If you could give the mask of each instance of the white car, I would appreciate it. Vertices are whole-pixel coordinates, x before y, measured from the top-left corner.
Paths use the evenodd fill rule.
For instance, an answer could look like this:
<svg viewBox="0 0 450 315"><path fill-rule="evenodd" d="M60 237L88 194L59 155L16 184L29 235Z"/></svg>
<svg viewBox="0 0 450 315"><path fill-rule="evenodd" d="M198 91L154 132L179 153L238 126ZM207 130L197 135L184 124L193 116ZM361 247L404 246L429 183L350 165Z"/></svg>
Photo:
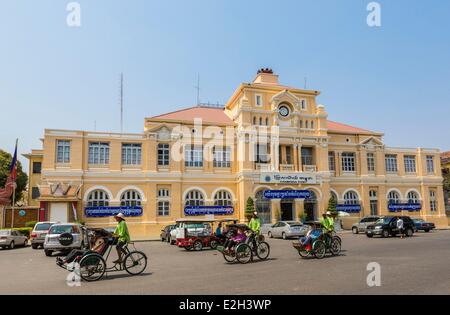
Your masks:
<svg viewBox="0 0 450 315"><path fill-rule="evenodd" d="M0 248L5 248L14 249L15 246L23 246L23 247L27 246L28 242L28 238L24 235L15 230L9 229L5 229L7 230L0 230Z"/></svg>
<svg viewBox="0 0 450 315"><path fill-rule="evenodd" d="M52 256L54 251L58 251L67 253L74 249L80 249L84 247L84 234L80 224L73 223L66 223L62 224L55 224L51 226L45 238L44 245L45 256ZM68 243L63 245L60 239L62 235L68 236L72 239Z"/></svg>
<svg viewBox="0 0 450 315"><path fill-rule="evenodd" d="M292 221L281 221L269 227L267 234L270 238L276 237L280 237L284 239L305 236L307 233L310 227L306 225L304 225L300 222Z"/></svg>

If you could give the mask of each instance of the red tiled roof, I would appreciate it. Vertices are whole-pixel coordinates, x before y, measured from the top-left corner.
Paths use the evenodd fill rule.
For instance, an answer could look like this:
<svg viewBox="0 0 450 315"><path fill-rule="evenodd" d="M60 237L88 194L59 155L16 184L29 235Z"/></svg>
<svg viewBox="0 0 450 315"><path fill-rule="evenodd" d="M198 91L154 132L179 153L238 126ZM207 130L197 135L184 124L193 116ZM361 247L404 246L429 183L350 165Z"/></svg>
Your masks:
<svg viewBox="0 0 450 315"><path fill-rule="evenodd" d="M161 115L152 117L151 119L165 120L186 121L192 121L196 118L201 118L203 122L221 124L232 125L233 121L226 115L223 109L219 108L204 107L200 106L194 106L196 107L187 108ZM375 132L344 124L332 121L328 121L328 130L332 132L338 132L358 134L374 134Z"/></svg>
<svg viewBox="0 0 450 315"><path fill-rule="evenodd" d="M450 151L446 151L448 152L442 152L441 154L441 158L445 159L450 158Z"/></svg>
<svg viewBox="0 0 450 315"><path fill-rule="evenodd" d="M197 118L201 118L204 122L208 123L212 123L232 125L233 121L227 116L222 108L217 108L197 106L193 107L176 111L161 115L153 117L150 119L166 120L187 121L191 121Z"/></svg>

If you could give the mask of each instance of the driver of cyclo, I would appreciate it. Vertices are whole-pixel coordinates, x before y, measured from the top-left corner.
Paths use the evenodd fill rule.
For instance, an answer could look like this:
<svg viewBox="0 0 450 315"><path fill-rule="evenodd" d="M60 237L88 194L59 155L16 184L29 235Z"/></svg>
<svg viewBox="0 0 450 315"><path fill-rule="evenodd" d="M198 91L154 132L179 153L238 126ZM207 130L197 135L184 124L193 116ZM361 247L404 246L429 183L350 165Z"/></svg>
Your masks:
<svg viewBox="0 0 450 315"><path fill-rule="evenodd" d="M330 237L331 234L334 230L334 221L332 217L330 212L326 212L321 219L320 222L322 226L322 229L318 229L315 225L313 225L306 235L305 237L301 237L300 240L301 244L307 248L311 246L313 241L317 239L323 235L325 235L325 237Z"/></svg>

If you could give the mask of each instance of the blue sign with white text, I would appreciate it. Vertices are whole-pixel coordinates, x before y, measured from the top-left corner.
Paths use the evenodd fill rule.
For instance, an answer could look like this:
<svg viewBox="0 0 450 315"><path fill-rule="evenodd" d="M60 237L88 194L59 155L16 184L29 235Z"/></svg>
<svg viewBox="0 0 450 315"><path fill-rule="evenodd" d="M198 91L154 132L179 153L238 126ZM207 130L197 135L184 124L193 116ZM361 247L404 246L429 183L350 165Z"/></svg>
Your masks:
<svg viewBox="0 0 450 315"><path fill-rule="evenodd" d="M117 214L122 213L127 217L133 217L142 216L143 212L143 208L141 206L127 207L129 206L108 207L104 206L106 207L86 207L85 210L85 216L88 217L105 217L117 215Z"/></svg>
<svg viewBox="0 0 450 315"><path fill-rule="evenodd" d="M307 190L268 190L264 191L264 198L269 199L307 199L311 197L311 192Z"/></svg>
<svg viewBox="0 0 450 315"><path fill-rule="evenodd" d="M350 213L357 213L361 212L362 208L361 205L357 204L355 205L339 204L337 205L336 206L336 210L339 211Z"/></svg>
<svg viewBox="0 0 450 315"><path fill-rule="evenodd" d="M400 203L398 204L389 204L388 206L388 210L391 212L396 212L403 211L403 210L412 212L416 211L420 211L422 209L422 205L419 203L414 203L408 204L410 203L406 203L402 204Z"/></svg>
<svg viewBox="0 0 450 315"><path fill-rule="evenodd" d="M187 206L184 208L184 212L186 216L191 216L210 215L230 215L234 213L234 207L232 206Z"/></svg>

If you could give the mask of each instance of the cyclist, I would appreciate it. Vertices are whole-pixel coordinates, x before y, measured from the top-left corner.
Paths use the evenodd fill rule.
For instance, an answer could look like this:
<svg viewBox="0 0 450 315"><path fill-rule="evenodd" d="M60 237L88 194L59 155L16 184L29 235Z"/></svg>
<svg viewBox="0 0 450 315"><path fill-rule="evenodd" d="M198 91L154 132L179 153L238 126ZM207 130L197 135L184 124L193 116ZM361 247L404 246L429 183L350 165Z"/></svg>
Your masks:
<svg viewBox="0 0 450 315"><path fill-rule="evenodd" d="M253 216L249 223L249 228L258 235L260 234L261 224L261 222L257 214L257 212L255 212L254 211Z"/></svg>
<svg viewBox="0 0 450 315"><path fill-rule="evenodd" d="M323 229L323 233L328 245L331 239L332 235L332 233L334 230L334 221L332 217L331 216L331 212L327 211L329 212L324 213L322 218L320 221L320 222L322 225Z"/></svg>
<svg viewBox="0 0 450 315"><path fill-rule="evenodd" d="M125 218L124 214L120 213L114 216L115 219L118 223L116 228L114 232L114 236L118 238L118 242L116 246L117 254L118 254L118 258L114 263L118 264L122 263L122 256L124 252L124 248L130 241L130 237L125 219Z"/></svg>

